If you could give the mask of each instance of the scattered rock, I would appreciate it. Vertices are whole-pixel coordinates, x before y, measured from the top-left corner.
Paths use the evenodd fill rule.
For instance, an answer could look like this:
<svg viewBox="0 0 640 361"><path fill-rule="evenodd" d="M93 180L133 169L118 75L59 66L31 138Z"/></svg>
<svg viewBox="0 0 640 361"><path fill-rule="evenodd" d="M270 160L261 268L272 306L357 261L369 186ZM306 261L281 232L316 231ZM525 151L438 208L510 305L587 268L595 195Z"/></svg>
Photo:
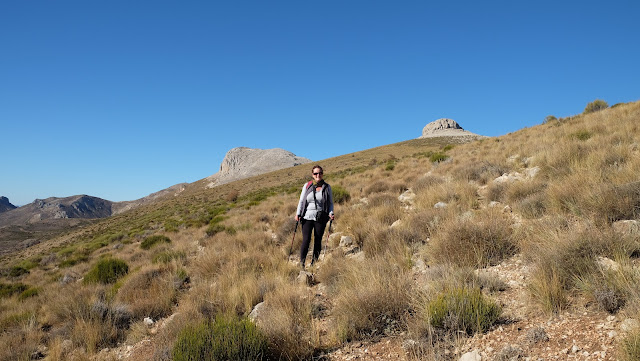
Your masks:
<svg viewBox="0 0 640 361"><path fill-rule="evenodd" d="M617 271L621 268L620 264L606 257L598 256L597 258L597 262L600 267L604 270L611 271Z"/></svg>
<svg viewBox="0 0 640 361"><path fill-rule="evenodd" d="M409 189L406 191L398 197L398 199L399 201L404 203L413 204L414 201L416 196L413 190Z"/></svg>
<svg viewBox="0 0 640 361"><path fill-rule="evenodd" d="M393 222L391 226L390 227L390 228L394 228L399 226L403 224L402 220L398 219L397 221Z"/></svg>
<svg viewBox="0 0 640 361"><path fill-rule="evenodd" d="M640 326L640 324L637 319L627 318L620 325L620 329L624 332L631 332L637 330Z"/></svg>
<svg viewBox="0 0 640 361"><path fill-rule="evenodd" d="M153 319L149 317L145 317L143 321L146 326L149 327L153 326L154 325L154 321Z"/></svg>
<svg viewBox="0 0 640 361"><path fill-rule="evenodd" d="M349 236L342 236L340 239L340 241L339 246L344 248L352 246L354 243L353 238Z"/></svg>
<svg viewBox="0 0 640 361"><path fill-rule="evenodd" d="M297 278L297 282L301 284L305 284L308 286L312 286L317 283L315 279L315 275L312 273L301 270Z"/></svg>
<svg viewBox="0 0 640 361"><path fill-rule="evenodd" d="M536 327L532 329L531 329L527 332L526 339L528 343L535 344L541 342L545 342L549 340L549 338L544 328L542 327Z"/></svg>
<svg viewBox="0 0 640 361"><path fill-rule="evenodd" d="M481 361L482 359L481 355L480 354L477 350L475 350L464 354L459 360L460 361Z"/></svg>
<svg viewBox="0 0 640 361"><path fill-rule="evenodd" d="M434 205L434 208L438 209L445 208L447 207L447 203L443 202L439 202Z"/></svg>
<svg viewBox="0 0 640 361"><path fill-rule="evenodd" d="M251 312L248 317L253 323L258 324L260 319L263 317L265 310L266 312L266 307L264 302L260 302L255 306Z"/></svg>
<svg viewBox="0 0 640 361"><path fill-rule="evenodd" d="M612 226L615 231L621 234L626 235L640 234L640 222L635 220L622 220L613 223Z"/></svg>

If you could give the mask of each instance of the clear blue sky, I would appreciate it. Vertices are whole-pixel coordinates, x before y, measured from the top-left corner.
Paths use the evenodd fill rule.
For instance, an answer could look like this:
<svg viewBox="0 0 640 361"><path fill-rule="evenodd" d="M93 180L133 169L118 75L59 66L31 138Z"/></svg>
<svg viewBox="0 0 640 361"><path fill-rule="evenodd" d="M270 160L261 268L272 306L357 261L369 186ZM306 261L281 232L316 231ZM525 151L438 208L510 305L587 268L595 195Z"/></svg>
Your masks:
<svg viewBox="0 0 640 361"><path fill-rule="evenodd" d="M1 1L0 7L0 193L19 206L40 198L87 194L115 201L132 200L181 182L193 182L217 172L225 153L233 147L284 148L300 156L317 160L418 137L425 124L442 117L452 118L472 132L494 137L540 123L549 113L559 117L580 113L588 102L600 98L612 104L640 99L640 1L378 1L374 0L310 1Z"/></svg>

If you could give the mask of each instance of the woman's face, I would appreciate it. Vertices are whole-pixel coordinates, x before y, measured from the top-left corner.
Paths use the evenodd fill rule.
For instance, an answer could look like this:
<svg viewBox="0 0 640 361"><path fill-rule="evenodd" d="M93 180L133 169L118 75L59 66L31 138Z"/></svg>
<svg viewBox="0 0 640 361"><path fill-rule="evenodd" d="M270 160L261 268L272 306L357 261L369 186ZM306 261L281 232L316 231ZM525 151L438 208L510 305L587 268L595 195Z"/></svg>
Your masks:
<svg viewBox="0 0 640 361"><path fill-rule="evenodd" d="M323 172L322 169L318 168L314 168L312 172L313 179L317 182L317 181L321 180L323 176Z"/></svg>

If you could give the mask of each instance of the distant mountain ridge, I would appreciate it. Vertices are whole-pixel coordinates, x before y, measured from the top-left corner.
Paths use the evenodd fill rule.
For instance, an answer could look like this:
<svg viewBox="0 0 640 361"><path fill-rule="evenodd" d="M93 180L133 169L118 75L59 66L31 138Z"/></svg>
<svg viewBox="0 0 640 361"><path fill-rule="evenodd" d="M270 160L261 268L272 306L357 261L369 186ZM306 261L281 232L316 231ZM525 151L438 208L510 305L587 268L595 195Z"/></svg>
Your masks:
<svg viewBox="0 0 640 361"><path fill-rule="evenodd" d="M10 203L8 198L3 196L0 196L0 213L2 213L17 208L16 206Z"/></svg>
<svg viewBox="0 0 640 361"><path fill-rule="evenodd" d="M100 198L86 195L78 195L67 197L52 197L45 199L37 199L31 203L18 208L12 205L6 197L0 197L0 227L34 225L46 221L49 228L56 220L77 218L82 219L93 219L104 218L119 214L143 205L152 203L164 198L178 195L188 187L189 183L181 183L132 201L114 202ZM297 156L291 152L278 148L265 150L239 147L228 151L221 165L219 172L206 178L208 188L245 178L305 163L312 162L309 159ZM67 223L61 221L60 225L64 227Z"/></svg>
<svg viewBox="0 0 640 361"><path fill-rule="evenodd" d="M78 218L88 219L109 217L112 213L112 208L113 202L96 197L84 195L77 195L63 198L52 197L45 199L37 199L33 202L27 205L4 212L0 214L0 226L24 224L35 223L44 220L55 219Z"/></svg>

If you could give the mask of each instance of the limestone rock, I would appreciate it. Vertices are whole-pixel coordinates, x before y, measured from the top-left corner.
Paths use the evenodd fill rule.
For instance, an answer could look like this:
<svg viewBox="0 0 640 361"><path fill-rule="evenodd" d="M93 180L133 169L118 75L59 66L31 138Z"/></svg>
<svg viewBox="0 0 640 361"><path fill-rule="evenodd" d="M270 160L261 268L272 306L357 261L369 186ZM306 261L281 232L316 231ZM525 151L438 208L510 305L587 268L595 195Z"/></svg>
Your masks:
<svg viewBox="0 0 640 361"><path fill-rule="evenodd" d="M447 207L447 203L443 202L439 202L434 205L434 208L438 209L445 208Z"/></svg>
<svg viewBox="0 0 640 361"><path fill-rule="evenodd" d="M622 221L617 221L612 224L613 229L617 232L625 235L640 234L640 222L636 220L620 220Z"/></svg>
<svg viewBox="0 0 640 361"><path fill-rule="evenodd" d="M626 318L620 325L620 329L624 332L630 332L636 330L640 327L640 322L638 322L638 320L630 318Z"/></svg>
<svg viewBox="0 0 640 361"><path fill-rule="evenodd" d="M354 243L353 238L349 236L342 236L340 240L339 246L342 247L346 248L352 246Z"/></svg>
<svg viewBox="0 0 640 361"><path fill-rule="evenodd" d="M312 273L301 270L297 278L297 282L301 284L304 284L308 286L312 286L317 283L315 277L316 276Z"/></svg>
<svg viewBox="0 0 640 361"><path fill-rule="evenodd" d="M278 148L264 150L244 147L237 147L228 151L221 164L219 172L207 178L209 182L207 187L210 188L248 177L266 173L277 170L311 162L309 159L297 156L291 152Z"/></svg>
<svg viewBox="0 0 640 361"><path fill-rule="evenodd" d="M464 354L459 360L460 361L481 361L482 359L481 355L480 354L477 350L475 350Z"/></svg>
<svg viewBox="0 0 640 361"><path fill-rule="evenodd" d="M398 200L403 203L411 204L413 203L416 196L414 192L410 189L406 191L398 197Z"/></svg>
<svg viewBox="0 0 640 361"><path fill-rule="evenodd" d="M597 257L597 262L600 267L605 270L612 271L618 271L621 267L619 263L606 257L600 256Z"/></svg>
<svg viewBox="0 0 640 361"><path fill-rule="evenodd" d="M475 137L479 138L484 137L479 135L465 130L455 121L451 119L445 118L440 118L426 125L422 131L422 135L418 138L444 137L442 136L465 137Z"/></svg>
<svg viewBox="0 0 640 361"><path fill-rule="evenodd" d="M251 312L248 317L253 323L258 324L263 317L263 316L266 311L266 307L264 302L260 302L255 306Z"/></svg>

